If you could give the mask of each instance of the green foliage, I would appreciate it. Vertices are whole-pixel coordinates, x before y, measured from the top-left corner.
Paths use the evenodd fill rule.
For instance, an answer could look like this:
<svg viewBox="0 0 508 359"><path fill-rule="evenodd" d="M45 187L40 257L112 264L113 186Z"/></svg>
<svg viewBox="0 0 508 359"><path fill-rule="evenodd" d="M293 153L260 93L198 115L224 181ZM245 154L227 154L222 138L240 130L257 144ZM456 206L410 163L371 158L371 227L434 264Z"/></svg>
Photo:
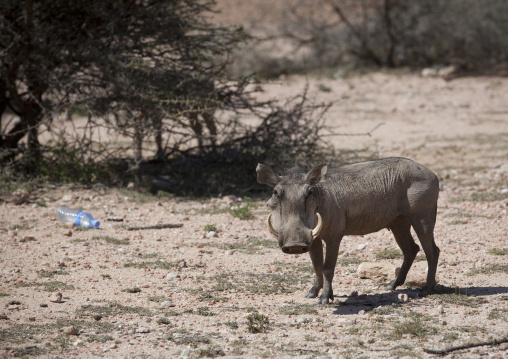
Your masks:
<svg viewBox="0 0 508 359"><path fill-rule="evenodd" d="M228 321L225 323L229 328L234 329L238 329L239 327L238 322L234 321Z"/></svg>
<svg viewBox="0 0 508 359"><path fill-rule="evenodd" d="M403 256L402 252L398 249L390 249L386 248L376 253L376 258L379 259L393 259L402 258Z"/></svg>
<svg viewBox="0 0 508 359"><path fill-rule="evenodd" d="M127 288L121 291L128 293L140 293L141 291L142 290L138 287L134 287L130 288Z"/></svg>
<svg viewBox="0 0 508 359"><path fill-rule="evenodd" d="M204 231L208 232L213 231L217 232L217 229L215 224L206 224L204 227Z"/></svg>
<svg viewBox="0 0 508 359"><path fill-rule="evenodd" d="M394 323L391 331L388 335L389 339L397 340L402 339L403 335L408 335L422 339L430 335L435 334L438 332L436 328L432 326L427 323L430 319L429 317L417 312L410 312L405 314L406 320Z"/></svg>
<svg viewBox="0 0 508 359"><path fill-rule="evenodd" d="M244 197L244 201L243 204L241 204L235 207L230 209L230 212L233 216L244 220L247 219L253 218L253 215L251 210L252 206L252 202L251 198L247 197Z"/></svg>
<svg viewBox="0 0 508 359"><path fill-rule="evenodd" d="M106 243L118 245L129 245L131 241L127 240L122 240L109 236L93 236L92 239L95 240L101 240L106 242Z"/></svg>
<svg viewBox="0 0 508 359"><path fill-rule="evenodd" d="M223 349L218 346L214 345L212 346L208 346L208 347L204 349L200 349L196 350L196 354L200 357L211 357L213 358L219 356L224 356L226 355Z"/></svg>
<svg viewBox="0 0 508 359"><path fill-rule="evenodd" d="M267 331L268 329L269 324L269 320L268 316L266 316L260 313L256 312L255 312L248 315L247 318L248 331L251 333L262 333Z"/></svg>
<svg viewBox="0 0 508 359"><path fill-rule="evenodd" d="M489 250L488 253L494 255L508 255L508 248L493 248Z"/></svg>
<svg viewBox="0 0 508 359"><path fill-rule="evenodd" d="M161 325L171 325L171 321L167 318L166 317L162 317L157 320L157 323Z"/></svg>

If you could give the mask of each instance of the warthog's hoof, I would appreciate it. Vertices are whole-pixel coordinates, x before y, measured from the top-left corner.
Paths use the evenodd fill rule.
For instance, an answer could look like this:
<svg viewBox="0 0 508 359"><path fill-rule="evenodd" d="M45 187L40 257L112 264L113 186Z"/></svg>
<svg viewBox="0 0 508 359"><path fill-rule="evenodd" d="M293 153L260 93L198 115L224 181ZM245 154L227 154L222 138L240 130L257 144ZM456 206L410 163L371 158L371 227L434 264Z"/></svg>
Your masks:
<svg viewBox="0 0 508 359"><path fill-rule="evenodd" d="M318 295L321 288L320 288L313 286L305 296L305 298L316 298Z"/></svg>
<svg viewBox="0 0 508 359"><path fill-rule="evenodd" d="M397 287L396 280L392 280L385 288L385 290L389 291L393 291Z"/></svg>

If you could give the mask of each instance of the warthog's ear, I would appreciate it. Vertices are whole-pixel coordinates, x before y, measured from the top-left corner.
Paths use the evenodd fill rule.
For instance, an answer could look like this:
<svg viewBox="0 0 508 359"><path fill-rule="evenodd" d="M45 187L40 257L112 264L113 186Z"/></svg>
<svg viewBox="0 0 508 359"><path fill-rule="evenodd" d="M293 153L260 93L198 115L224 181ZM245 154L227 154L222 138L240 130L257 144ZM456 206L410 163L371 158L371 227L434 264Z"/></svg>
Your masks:
<svg viewBox="0 0 508 359"><path fill-rule="evenodd" d="M275 187L278 183L280 181L281 177L276 174L270 167L260 164L258 164L256 169L257 175L257 180L259 183L268 185L272 187Z"/></svg>
<svg viewBox="0 0 508 359"><path fill-rule="evenodd" d="M316 166L306 175L305 179L307 183L313 186L314 185L318 184L325 176L327 172L327 168L326 164L321 164Z"/></svg>

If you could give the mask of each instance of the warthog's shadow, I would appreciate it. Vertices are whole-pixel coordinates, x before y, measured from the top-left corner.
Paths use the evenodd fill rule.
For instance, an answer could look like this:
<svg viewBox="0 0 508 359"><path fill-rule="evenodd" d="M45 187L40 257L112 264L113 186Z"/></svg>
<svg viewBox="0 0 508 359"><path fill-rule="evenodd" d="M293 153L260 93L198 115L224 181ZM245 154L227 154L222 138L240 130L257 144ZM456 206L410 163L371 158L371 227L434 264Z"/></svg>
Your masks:
<svg viewBox="0 0 508 359"><path fill-rule="evenodd" d="M435 291L428 293L412 289L401 289L390 292L352 296L341 296L337 297L340 302L335 308L333 314L344 315L358 314L362 310L366 312L379 307L390 306L394 304L403 305L410 303L399 300L399 294L406 294L413 303L424 297L431 295L434 296L454 294L459 295L464 295L468 297L486 296L498 294L504 294L508 293L508 287L479 287L457 288L438 285Z"/></svg>

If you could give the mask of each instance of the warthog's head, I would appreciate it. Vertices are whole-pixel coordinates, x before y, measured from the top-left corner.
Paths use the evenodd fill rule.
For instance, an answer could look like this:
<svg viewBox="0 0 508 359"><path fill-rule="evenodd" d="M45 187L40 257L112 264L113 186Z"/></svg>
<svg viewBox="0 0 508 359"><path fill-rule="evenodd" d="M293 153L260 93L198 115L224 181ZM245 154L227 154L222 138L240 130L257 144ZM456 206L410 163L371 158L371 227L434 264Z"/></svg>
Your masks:
<svg viewBox="0 0 508 359"><path fill-rule="evenodd" d="M272 196L266 205L273 210L267 220L268 229L278 240L279 245L284 253L293 254L301 254L309 251L312 241L318 237L322 228L322 218L318 211L320 194L321 189L317 185L325 176L327 168L324 164L316 166L308 173L299 168L291 169L283 176L279 176L269 167L259 164L256 169L258 182L274 188Z"/></svg>

